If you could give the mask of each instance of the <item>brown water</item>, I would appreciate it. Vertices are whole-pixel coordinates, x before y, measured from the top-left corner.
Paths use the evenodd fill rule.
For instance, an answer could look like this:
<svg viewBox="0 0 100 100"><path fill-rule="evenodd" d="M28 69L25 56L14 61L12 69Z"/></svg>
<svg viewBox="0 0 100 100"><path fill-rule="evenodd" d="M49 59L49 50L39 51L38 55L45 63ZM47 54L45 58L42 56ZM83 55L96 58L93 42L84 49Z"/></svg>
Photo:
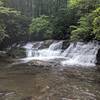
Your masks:
<svg viewBox="0 0 100 100"><path fill-rule="evenodd" d="M1 64L0 67L2 67L2 69L0 71L0 91L8 91L16 93L16 95L12 95L12 97L7 96L0 100L100 100L100 72L96 71L96 69L92 68L73 68L69 67L61 68L63 67L55 68L47 68L49 69L43 68L39 68L38 70L32 69L34 70L28 69L22 69L10 70L6 69L7 64ZM22 98L26 98L27 99L22 99ZM3 68L4 66L4 70Z"/></svg>

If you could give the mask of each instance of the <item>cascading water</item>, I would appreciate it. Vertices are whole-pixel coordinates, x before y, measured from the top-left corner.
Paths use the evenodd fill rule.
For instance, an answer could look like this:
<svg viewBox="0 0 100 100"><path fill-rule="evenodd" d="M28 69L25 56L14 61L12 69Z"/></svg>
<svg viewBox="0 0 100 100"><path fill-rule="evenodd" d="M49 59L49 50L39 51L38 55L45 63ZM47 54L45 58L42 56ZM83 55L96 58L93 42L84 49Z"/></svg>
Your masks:
<svg viewBox="0 0 100 100"><path fill-rule="evenodd" d="M28 57L32 57L32 53L33 49L32 51L33 44L31 43L27 43L24 47L26 50L26 56Z"/></svg>
<svg viewBox="0 0 100 100"><path fill-rule="evenodd" d="M50 45L49 48L44 49L36 51L39 52L36 54L39 54L34 56L38 57L42 57L43 59L43 57L47 59L52 58L56 58L56 57L61 55L62 47L62 45L63 41L59 41L61 42L56 42L58 43L55 42Z"/></svg>
<svg viewBox="0 0 100 100"><path fill-rule="evenodd" d="M95 66L96 60L96 55L99 48L99 45L96 43L92 43L90 42L86 44L79 42L78 43L74 44L76 43L73 43L62 53L63 54L61 55L66 57L66 60L61 62L63 65L74 65L89 66Z"/></svg>
<svg viewBox="0 0 100 100"><path fill-rule="evenodd" d="M33 57L35 55L35 51L36 53L37 51L42 44L44 42L37 42L39 43L35 42L37 43L28 43L24 46L23 46L26 50L26 54L27 58Z"/></svg>
<svg viewBox="0 0 100 100"><path fill-rule="evenodd" d="M61 58L60 57L62 51L62 47L63 41L59 41L61 42L55 42L50 45L49 48L41 49L38 48L44 43L42 42L38 42L38 45L37 43L30 43L27 44L23 47L26 48L26 52L27 58L23 59L24 60L29 61L34 59L39 60L48 60L57 58ZM36 44L37 44L37 48L36 45Z"/></svg>
<svg viewBox="0 0 100 100"><path fill-rule="evenodd" d="M59 41L61 42L55 42L50 45L49 48L41 49L38 48L42 45L43 45L43 42L39 42L38 44L34 43L30 43L26 44L27 45L23 47L26 48L27 58L23 59L28 61L33 60L39 60L48 61L54 59L60 59L60 63L64 66L68 65L85 66L95 66L96 60L96 55L99 48L99 45L96 43L90 42L86 44L81 42L73 43L71 43L69 47L64 51L62 49L63 41ZM64 59L61 59L62 58Z"/></svg>

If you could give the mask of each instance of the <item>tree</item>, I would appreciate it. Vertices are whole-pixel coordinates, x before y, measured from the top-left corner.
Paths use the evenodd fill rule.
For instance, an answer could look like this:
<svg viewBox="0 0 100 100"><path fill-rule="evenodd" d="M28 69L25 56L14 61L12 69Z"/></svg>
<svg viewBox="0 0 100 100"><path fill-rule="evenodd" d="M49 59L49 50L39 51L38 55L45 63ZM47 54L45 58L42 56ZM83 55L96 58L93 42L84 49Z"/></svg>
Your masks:
<svg viewBox="0 0 100 100"><path fill-rule="evenodd" d="M95 39L100 40L100 7L98 8L94 11L93 12L92 14L91 14L93 18L93 23L92 21L93 27L93 32L95 35Z"/></svg>
<svg viewBox="0 0 100 100"><path fill-rule="evenodd" d="M59 9L64 8L67 6L67 0L7 0L6 5L8 7L14 8L21 11L21 12L27 16L32 17L38 17L42 15L45 15L50 16L55 14Z"/></svg>
<svg viewBox="0 0 100 100"><path fill-rule="evenodd" d="M21 14L19 11L14 10L14 9L1 6L0 7L0 48L4 47L5 46L12 45L10 44L16 43L22 41L24 37L26 37L28 33L29 23L30 22L27 17L26 17L22 15Z"/></svg>
<svg viewBox="0 0 100 100"><path fill-rule="evenodd" d="M34 18L33 19L29 29L32 37L34 41L35 40L39 40L48 39L52 37L52 27L48 16L40 16L42 17Z"/></svg>
<svg viewBox="0 0 100 100"><path fill-rule="evenodd" d="M95 8L97 9L93 11L86 16L80 18L79 22L77 23L79 24L76 28L75 30L72 30L71 35L71 40L75 41L79 41L79 40L83 41L87 41L95 39L98 40L100 40L100 7L97 7L99 8Z"/></svg>

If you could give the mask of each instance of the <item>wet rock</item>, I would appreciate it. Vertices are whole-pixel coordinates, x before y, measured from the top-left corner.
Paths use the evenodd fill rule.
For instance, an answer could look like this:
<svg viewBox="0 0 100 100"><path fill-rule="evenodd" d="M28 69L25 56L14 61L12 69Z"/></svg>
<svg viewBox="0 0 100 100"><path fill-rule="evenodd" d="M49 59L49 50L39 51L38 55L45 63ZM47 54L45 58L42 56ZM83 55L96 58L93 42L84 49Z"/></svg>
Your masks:
<svg viewBox="0 0 100 100"><path fill-rule="evenodd" d="M33 61L28 62L29 67L30 66L43 67L50 67L54 66L54 64L46 61L44 61L35 60Z"/></svg>
<svg viewBox="0 0 100 100"><path fill-rule="evenodd" d="M66 39L63 43L62 49L67 49L70 44L71 43L67 40Z"/></svg>
<svg viewBox="0 0 100 100"><path fill-rule="evenodd" d="M0 66L1 64L0 69L3 68L7 67L5 65L13 63L13 62L16 60L11 58L13 57L4 56L6 57L0 57Z"/></svg>
<svg viewBox="0 0 100 100"><path fill-rule="evenodd" d="M48 48L50 45L51 44L57 40L46 40L44 41L43 41L42 45L38 48L41 49Z"/></svg>
<svg viewBox="0 0 100 100"><path fill-rule="evenodd" d="M26 97L21 100L34 100L31 96L30 97Z"/></svg>
<svg viewBox="0 0 100 100"><path fill-rule="evenodd" d="M48 86L44 87L40 92L42 93L46 92L51 88Z"/></svg>
<svg viewBox="0 0 100 100"><path fill-rule="evenodd" d="M6 52L4 51L0 51L0 57L7 57L8 56Z"/></svg>
<svg viewBox="0 0 100 100"><path fill-rule="evenodd" d="M14 92L4 91L0 91L0 100L21 100L21 98Z"/></svg>
<svg viewBox="0 0 100 100"><path fill-rule="evenodd" d="M97 64L100 65L100 50L99 48L97 55L97 59L96 57L97 61Z"/></svg>
<svg viewBox="0 0 100 100"><path fill-rule="evenodd" d="M44 40L46 41L41 41L33 42L33 48L44 49L44 48L48 48L50 45L51 44L57 40Z"/></svg>
<svg viewBox="0 0 100 100"><path fill-rule="evenodd" d="M32 48L41 48L43 44L43 42L33 42L33 44Z"/></svg>
<svg viewBox="0 0 100 100"><path fill-rule="evenodd" d="M29 74L27 73L31 74L29 73L33 74L42 73L43 71L47 71L46 72L51 70L52 68L51 67L55 66L51 63L43 61L41 61L35 60L37 61L32 61L25 63L14 63L11 65L9 65L8 70L10 73L16 73L17 74L24 73Z"/></svg>
<svg viewBox="0 0 100 100"><path fill-rule="evenodd" d="M97 55L96 60L97 58L97 64L96 62L98 70L100 71L100 50L99 48Z"/></svg>
<svg viewBox="0 0 100 100"><path fill-rule="evenodd" d="M73 79L78 78L82 78L83 79L81 74L79 70L72 68L66 68L66 70L65 68L63 72L64 76L71 78L75 78Z"/></svg>
<svg viewBox="0 0 100 100"><path fill-rule="evenodd" d="M95 66L97 67L97 71L100 71L100 65Z"/></svg>
<svg viewBox="0 0 100 100"><path fill-rule="evenodd" d="M12 49L8 51L8 55L14 58L22 58L26 57L26 50L25 49L20 47L15 47L17 48L12 48Z"/></svg>

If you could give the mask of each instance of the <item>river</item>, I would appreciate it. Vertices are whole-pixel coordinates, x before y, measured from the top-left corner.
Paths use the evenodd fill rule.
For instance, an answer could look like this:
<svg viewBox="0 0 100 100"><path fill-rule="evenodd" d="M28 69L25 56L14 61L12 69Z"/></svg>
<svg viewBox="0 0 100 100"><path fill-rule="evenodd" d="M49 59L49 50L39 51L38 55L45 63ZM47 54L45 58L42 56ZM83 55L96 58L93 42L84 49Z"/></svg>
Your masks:
<svg viewBox="0 0 100 100"><path fill-rule="evenodd" d="M62 41L54 43L52 43L48 48L40 49L39 49L41 42L38 47L34 49L32 43L28 43L23 47L26 48L26 53L27 57L26 58L22 58L17 61L17 63L9 62L5 62L4 60L0 60L0 100L100 100L100 73L98 70L97 72L97 67L95 64L96 58L96 54L98 49L98 45L95 45L95 43L90 43L86 44L80 43L74 44L72 43L66 50L62 50ZM27 63L36 60L49 62L53 64L57 62L58 62L56 66L46 67L41 66L27 65L20 66L17 64L19 60L21 64L22 63ZM11 65L16 65L15 67Z"/></svg>
<svg viewBox="0 0 100 100"><path fill-rule="evenodd" d="M2 96L4 97L0 96L4 99L0 99L1 100L100 100L100 73L94 68L74 68L69 67L65 68L51 68L45 69L40 68L39 71L34 70L36 71L35 72L32 70L31 69L27 71L28 70L23 69L19 71L20 70L3 70L3 68L0 72L0 89L1 93L3 91L13 92L17 95L12 95ZM22 99L25 98L27 99Z"/></svg>

